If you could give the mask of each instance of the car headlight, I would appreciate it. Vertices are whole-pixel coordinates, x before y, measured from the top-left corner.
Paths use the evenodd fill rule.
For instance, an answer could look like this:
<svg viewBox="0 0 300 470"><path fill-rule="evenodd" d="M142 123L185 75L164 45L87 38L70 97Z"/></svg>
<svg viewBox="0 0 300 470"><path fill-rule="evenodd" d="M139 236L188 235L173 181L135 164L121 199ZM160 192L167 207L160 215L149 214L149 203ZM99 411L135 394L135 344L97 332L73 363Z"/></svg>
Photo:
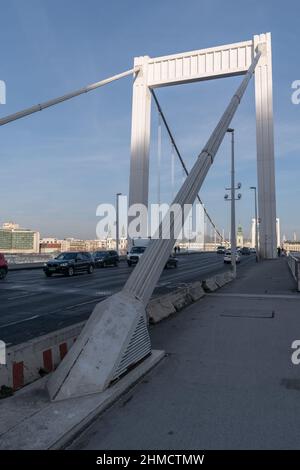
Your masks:
<svg viewBox="0 0 300 470"><path fill-rule="evenodd" d="M68 265L68 263L61 263L62 268L63 267L67 267Z"/></svg>
<svg viewBox="0 0 300 470"><path fill-rule="evenodd" d="M47 263L44 263L44 266L47 266Z"/></svg>

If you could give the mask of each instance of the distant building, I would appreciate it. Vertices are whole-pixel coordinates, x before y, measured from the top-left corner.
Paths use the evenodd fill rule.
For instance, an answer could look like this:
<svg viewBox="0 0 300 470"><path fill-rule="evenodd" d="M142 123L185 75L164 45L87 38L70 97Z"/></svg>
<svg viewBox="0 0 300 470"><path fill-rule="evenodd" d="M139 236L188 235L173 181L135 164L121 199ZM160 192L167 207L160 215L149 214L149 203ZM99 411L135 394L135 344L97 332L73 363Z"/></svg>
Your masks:
<svg viewBox="0 0 300 470"><path fill-rule="evenodd" d="M243 247L244 245L244 240L242 227L243 226L239 225L237 231L237 236L236 245L239 247Z"/></svg>
<svg viewBox="0 0 300 470"><path fill-rule="evenodd" d="M66 252L71 251L77 252L82 251L86 251L93 252L99 250L106 250L115 249L116 245L116 240L112 238L103 239L87 240L78 239L72 238L68 238L61 240L55 238L49 237L41 239L40 244L40 252L43 253ZM122 253L126 252L127 246L127 238L121 237L119 241L119 251Z"/></svg>
<svg viewBox="0 0 300 470"><path fill-rule="evenodd" d="M106 249L106 240L103 240L97 239L95 240L87 240L86 243L86 250L92 252L94 251Z"/></svg>
<svg viewBox="0 0 300 470"><path fill-rule="evenodd" d="M86 241L84 240L76 239L72 238L68 238L62 241L62 251L72 251L77 252L82 251L86 251Z"/></svg>
<svg viewBox="0 0 300 470"><path fill-rule="evenodd" d="M62 241L55 238L42 238L40 241L40 253L53 253L63 251L61 250L62 246Z"/></svg>
<svg viewBox="0 0 300 470"><path fill-rule="evenodd" d="M5 229L11 230L12 229L20 229L19 224L17 224L13 222L5 222L4 224L3 222L2 228Z"/></svg>
<svg viewBox="0 0 300 470"><path fill-rule="evenodd" d="M115 250L116 248L116 240L110 237L108 237L103 241L105 244L104 249L109 250ZM119 242L119 251L121 252L125 252L127 249L127 239L123 237L120 237Z"/></svg>
<svg viewBox="0 0 300 470"><path fill-rule="evenodd" d="M9 254L22 254L39 253L40 246L40 236L39 232L27 229L19 228L19 225L11 222L2 224L4 225L0 229L0 251Z"/></svg>
<svg viewBox="0 0 300 470"><path fill-rule="evenodd" d="M283 242L283 249L290 252L300 252L300 241L289 241L287 240Z"/></svg>

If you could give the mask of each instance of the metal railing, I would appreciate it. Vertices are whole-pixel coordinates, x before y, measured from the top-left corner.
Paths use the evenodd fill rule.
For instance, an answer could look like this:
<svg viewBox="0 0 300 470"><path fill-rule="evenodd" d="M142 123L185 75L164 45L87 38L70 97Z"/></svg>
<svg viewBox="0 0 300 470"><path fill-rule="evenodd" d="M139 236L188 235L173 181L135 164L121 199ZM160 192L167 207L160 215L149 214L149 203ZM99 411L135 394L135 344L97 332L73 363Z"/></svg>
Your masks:
<svg viewBox="0 0 300 470"><path fill-rule="evenodd" d="M288 264L291 272L297 284L297 289L299 293L300 291L300 258L292 255L290 254L288 257Z"/></svg>

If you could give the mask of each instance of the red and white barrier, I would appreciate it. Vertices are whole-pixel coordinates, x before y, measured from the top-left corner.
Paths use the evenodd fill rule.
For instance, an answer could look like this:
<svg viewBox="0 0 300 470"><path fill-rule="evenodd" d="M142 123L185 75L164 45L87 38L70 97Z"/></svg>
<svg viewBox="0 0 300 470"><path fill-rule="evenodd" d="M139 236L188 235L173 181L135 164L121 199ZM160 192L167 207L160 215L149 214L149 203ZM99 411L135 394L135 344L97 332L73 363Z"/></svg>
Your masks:
<svg viewBox="0 0 300 470"><path fill-rule="evenodd" d="M31 340L25 343L23 343L7 348L6 355L6 365L0 365L0 387L4 385L17 390L39 378L44 374L53 371L61 361L69 350L80 333L85 323L86 322L82 322Z"/></svg>

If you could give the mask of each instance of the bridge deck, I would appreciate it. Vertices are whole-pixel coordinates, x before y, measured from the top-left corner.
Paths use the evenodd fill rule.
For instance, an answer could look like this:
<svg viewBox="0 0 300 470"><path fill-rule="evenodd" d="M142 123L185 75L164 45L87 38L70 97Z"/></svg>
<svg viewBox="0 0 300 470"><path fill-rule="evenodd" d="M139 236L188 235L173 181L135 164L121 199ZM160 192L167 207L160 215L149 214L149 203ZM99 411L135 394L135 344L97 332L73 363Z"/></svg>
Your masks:
<svg viewBox="0 0 300 470"><path fill-rule="evenodd" d="M103 415L73 443L72 448L87 449L186 449L299 448L300 404L300 367L292 364L291 360L293 340L300 339L300 294L296 294L294 282L288 270L285 258L254 265L241 273L240 279L210 297L206 297L153 329L152 334L153 347L167 350L168 357L139 384Z"/></svg>

